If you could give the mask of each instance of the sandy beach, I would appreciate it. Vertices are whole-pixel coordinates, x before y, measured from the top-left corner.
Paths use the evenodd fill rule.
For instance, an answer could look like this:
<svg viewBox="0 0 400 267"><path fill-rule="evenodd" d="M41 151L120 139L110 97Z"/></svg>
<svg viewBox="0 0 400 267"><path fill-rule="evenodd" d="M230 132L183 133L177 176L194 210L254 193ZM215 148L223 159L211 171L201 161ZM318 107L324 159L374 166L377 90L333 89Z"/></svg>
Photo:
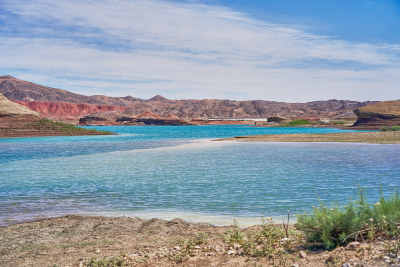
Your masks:
<svg viewBox="0 0 400 267"><path fill-rule="evenodd" d="M400 131L389 131L385 132L349 132L335 133L313 134L282 134L264 135L242 136L238 136L230 138L218 139L215 141L224 141L228 140L232 141L251 142L335 142L360 143L383 144L400 144Z"/></svg>

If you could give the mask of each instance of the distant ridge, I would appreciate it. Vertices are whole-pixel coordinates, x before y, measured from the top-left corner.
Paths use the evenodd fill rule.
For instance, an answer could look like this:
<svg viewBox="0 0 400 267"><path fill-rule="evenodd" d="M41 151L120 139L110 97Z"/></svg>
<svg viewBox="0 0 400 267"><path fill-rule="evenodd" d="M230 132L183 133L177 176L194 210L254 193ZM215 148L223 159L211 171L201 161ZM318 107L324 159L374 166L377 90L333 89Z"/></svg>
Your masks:
<svg viewBox="0 0 400 267"><path fill-rule="evenodd" d="M24 101L25 103L21 103L37 111L41 105L43 109L43 104L25 104L31 102L46 102L50 103L59 102L81 104L103 105L112 106L124 106L124 109L132 115L137 115L149 111L159 115L164 118L170 114L185 120L192 119L231 118L262 118L274 116L290 118L305 118L309 119L328 118L346 118L357 119L353 111L354 110L377 102L371 101L358 102L360 101L338 100L315 101L304 103L291 103L262 100L253 100L243 101L210 99L198 100L170 100L161 95L157 95L147 100L136 98L131 96L121 97L112 97L100 95L87 96L70 92L65 90L49 87L21 80L8 75L0 76L0 93L2 93L9 99L13 101ZM49 108L44 109L50 114L45 114L42 108L41 116L57 119L58 116L61 120L63 116L59 113L53 115L49 103ZM86 107L82 113L77 115L72 119L77 121L84 116L88 116ZM106 112L120 109L109 107Z"/></svg>
<svg viewBox="0 0 400 267"><path fill-rule="evenodd" d="M170 99L164 98L166 97L159 95L157 95L147 100L148 101L150 102L155 101L167 101Z"/></svg>
<svg viewBox="0 0 400 267"><path fill-rule="evenodd" d="M61 89L49 87L18 79L9 75L0 76L0 93L1 93L10 100L27 101L56 102L83 103L98 105L117 105L124 106L129 105L133 102L138 101L143 101L143 100L129 96L125 97L111 97L100 95L88 96L74 93Z"/></svg>

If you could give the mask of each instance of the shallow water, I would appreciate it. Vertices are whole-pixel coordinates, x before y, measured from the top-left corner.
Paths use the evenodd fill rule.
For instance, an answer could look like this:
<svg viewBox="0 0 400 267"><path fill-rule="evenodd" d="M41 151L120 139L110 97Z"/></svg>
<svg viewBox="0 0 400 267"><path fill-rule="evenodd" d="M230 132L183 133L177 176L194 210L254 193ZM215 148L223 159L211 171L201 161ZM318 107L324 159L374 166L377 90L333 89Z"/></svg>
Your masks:
<svg viewBox="0 0 400 267"><path fill-rule="evenodd" d="M336 132L338 129L298 128L254 128L239 126L204 126L200 127L110 127L123 134L118 136L18 138L0 139L0 225L45 217L72 214L91 214L115 216L131 216L169 218L178 217L193 221L207 221L219 224L231 223L237 217L247 224L260 222L260 216L281 216L288 213L296 214L309 210L320 202L343 204L351 198L356 198L359 186L366 189L370 202L379 196L380 185L387 193L400 185L400 145L341 144L337 143L260 143L216 142L208 139L249 134L263 134L293 131L302 132Z"/></svg>

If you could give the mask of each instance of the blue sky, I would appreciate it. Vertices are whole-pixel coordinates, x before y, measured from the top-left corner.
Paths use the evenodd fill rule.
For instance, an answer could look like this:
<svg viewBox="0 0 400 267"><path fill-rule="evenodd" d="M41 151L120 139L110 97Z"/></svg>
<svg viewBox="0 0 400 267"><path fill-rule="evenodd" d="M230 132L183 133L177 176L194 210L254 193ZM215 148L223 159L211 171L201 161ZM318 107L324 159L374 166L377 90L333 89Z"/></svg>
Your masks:
<svg viewBox="0 0 400 267"><path fill-rule="evenodd" d="M332 99L369 100L381 100L400 99L400 0L266 0L262 1L240 0L83 0L0 0L0 75L7 74L38 83L89 95L102 94L116 96L130 95L147 99L159 93L171 99L198 99L211 98L244 100L251 99L298 102Z"/></svg>

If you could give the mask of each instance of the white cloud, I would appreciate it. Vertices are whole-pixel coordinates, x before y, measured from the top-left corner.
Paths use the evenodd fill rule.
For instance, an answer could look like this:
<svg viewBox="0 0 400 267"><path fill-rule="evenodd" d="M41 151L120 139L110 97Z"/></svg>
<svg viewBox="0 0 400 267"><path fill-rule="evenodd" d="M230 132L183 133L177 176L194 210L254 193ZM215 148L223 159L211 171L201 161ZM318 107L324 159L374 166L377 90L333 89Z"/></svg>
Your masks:
<svg viewBox="0 0 400 267"><path fill-rule="evenodd" d="M0 69L11 70L36 82L43 83L43 77L50 76L50 85L82 93L95 94L99 92L110 95L130 95L146 98L161 92L169 98L221 98L262 99L292 101L304 101L334 98L363 100L368 99L390 99L398 97L400 78L397 74L400 70L400 47L396 45L357 44L309 33L294 25L280 25L254 19L245 14L222 7L197 4L147 0L60 1L44 0L31 1L3 0L3 7L20 16L26 24L31 23L41 34L37 36L29 36L23 33L16 37L0 36L0 51L2 55ZM43 21L51 22L55 24L43 26Z"/></svg>

